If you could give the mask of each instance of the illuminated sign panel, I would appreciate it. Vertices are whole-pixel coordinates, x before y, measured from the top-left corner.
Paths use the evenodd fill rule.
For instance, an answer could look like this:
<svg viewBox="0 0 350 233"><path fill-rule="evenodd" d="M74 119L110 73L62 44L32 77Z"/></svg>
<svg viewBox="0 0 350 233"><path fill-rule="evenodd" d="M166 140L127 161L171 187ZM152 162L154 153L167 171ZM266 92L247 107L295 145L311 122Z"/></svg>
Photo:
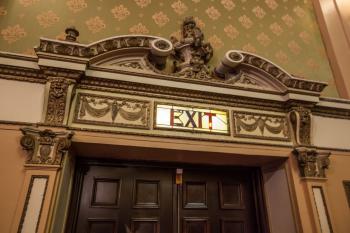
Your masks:
<svg viewBox="0 0 350 233"><path fill-rule="evenodd" d="M225 111L192 107L181 106L166 104L156 104L156 118L155 123L157 128L162 128L182 130L191 131L197 131L210 133L229 134L228 121L228 113Z"/></svg>

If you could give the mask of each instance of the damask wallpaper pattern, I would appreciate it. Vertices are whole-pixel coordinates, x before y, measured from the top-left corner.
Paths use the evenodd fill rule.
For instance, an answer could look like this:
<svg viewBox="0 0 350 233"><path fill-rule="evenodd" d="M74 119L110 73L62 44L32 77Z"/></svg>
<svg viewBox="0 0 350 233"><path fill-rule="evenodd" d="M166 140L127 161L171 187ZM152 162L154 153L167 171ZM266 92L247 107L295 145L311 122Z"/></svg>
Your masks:
<svg viewBox="0 0 350 233"><path fill-rule="evenodd" d="M334 97L338 96L317 23L316 22L311 0L150 0L130 0L126 1L118 0L0 0L0 50L20 53L33 54L33 47L38 45L40 36L60 39L64 38L64 29L68 26L74 25L80 32L79 42L88 43L112 36L126 34L150 34L168 38L172 36L180 37L180 26L183 18L190 15L194 16L199 26L203 30L207 40L214 46L214 57L210 63L215 66L228 49L237 49L252 52L271 60L293 74L304 78L329 82L329 86L325 91L325 95Z"/></svg>

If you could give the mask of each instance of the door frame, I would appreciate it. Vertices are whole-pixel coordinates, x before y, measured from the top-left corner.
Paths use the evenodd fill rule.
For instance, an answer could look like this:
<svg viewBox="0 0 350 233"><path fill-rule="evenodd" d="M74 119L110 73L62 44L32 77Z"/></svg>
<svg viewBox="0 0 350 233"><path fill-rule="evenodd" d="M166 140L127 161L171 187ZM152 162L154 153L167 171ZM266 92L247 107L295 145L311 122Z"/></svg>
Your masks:
<svg viewBox="0 0 350 233"><path fill-rule="evenodd" d="M108 166L131 167L140 167L149 168L153 167L173 169L182 168L203 170L208 169L231 169L249 171L251 172L251 176L255 206L255 212L258 231L257 233L270 233L266 201L264 193L263 179L262 172L260 167L249 167L226 165L191 164L187 163L169 162L149 161L139 160L135 161L135 160L104 159L77 157L76 161L73 184L66 222L65 233L75 233L79 210L80 208L80 199L83 186L84 176L91 165L100 166ZM177 214L176 208L173 208L173 222L176 222ZM177 224L173 224L173 233L177 233ZM173 205L177 205L176 195L173 195ZM176 184L173 184L173 190L177 190Z"/></svg>

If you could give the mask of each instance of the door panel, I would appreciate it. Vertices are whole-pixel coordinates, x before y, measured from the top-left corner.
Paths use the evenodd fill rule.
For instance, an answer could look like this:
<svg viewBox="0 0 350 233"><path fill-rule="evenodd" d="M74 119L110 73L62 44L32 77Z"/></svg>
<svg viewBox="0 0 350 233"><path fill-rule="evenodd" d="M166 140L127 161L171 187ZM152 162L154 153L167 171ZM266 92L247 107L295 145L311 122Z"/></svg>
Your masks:
<svg viewBox="0 0 350 233"><path fill-rule="evenodd" d="M175 185L175 178L176 168L161 166L148 167L130 164L102 164L83 165L89 167L83 172L78 172L83 169L78 169L75 189L73 195L68 229L69 233L161 233L259 233L255 211L256 207L253 185L252 170L247 169L227 168L183 168L183 185Z"/></svg>

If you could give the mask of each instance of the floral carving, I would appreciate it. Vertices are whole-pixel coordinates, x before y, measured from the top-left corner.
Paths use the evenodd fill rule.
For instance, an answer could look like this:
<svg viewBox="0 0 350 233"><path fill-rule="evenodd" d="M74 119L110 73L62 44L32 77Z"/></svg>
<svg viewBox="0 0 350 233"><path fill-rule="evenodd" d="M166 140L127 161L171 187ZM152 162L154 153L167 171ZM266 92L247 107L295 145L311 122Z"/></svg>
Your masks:
<svg viewBox="0 0 350 233"><path fill-rule="evenodd" d="M115 18L119 21L120 21L126 18L130 15L130 12L124 5L120 4L122 5L116 6L112 9L111 10L112 15L113 13L114 18Z"/></svg>
<svg viewBox="0 0 350 233"><path fill-rule="evenodd" d="M84 9L85 8L87 8L87 2L86 4L85 0L68 0L66 3L67 6L69 10L70 10L74 13L76 13Z"/></svg>
<svg viewBox="0 0 350 233"><path fill-rule="evenodd" d="M282 34L283 30L279 24L275 22L276 23L274 23L270 25L270 29L275 35L280 36Z"/></svg>
<svg viewBox="0 0 350 233"><path fill-rule="evenodd" d="M40 1L38 0L19 0L19 2L22 6L26 7L30 6L35 3Z"/></svg>
<svg viewBox="0 0 350 233"><path fill-rule="evenodd" d="M259 6L255 6L257 7L254 7L252 11L255 15L257 18L262 19L266 14L266 12Z"/></svg>
<svg viewBox="0 0 350 233"><path fill-rule="evenodd" d="M300 106L292 108L289 114L289 119L291 126L293 130L294 142L296 145L307 146L311 145L311 130L312 118L311 111L308 109L301 106Z"/></svg>
<svg viewBox="0 0 350 233"><path fill-rule="evenodd" d="M143 8L147 6L151 3L151 0L135 0L135 2L139 7Z"/></svg>
<svg viewBox="0 0 350 233"><path fill-rule="evenodd" d="M46 123L55 124L62 124L64 119L66 106L66 98L70 81L64 78L51 78L50 83L50 87L48 99L47 109L45 121Z"/></svg>
<svg viewBox="0 0 350 233"><path fill-rule="evenodd" d="M180 1L177 1L171 4L171 6L175 12L179 15L183 15L188 9L188 8L183 2L179 0Z"/></svg>
<svg viewBox="0 0 350 233"><path fill-rule="evenodd" d="M266 114L262 114L245 112L234 112L235 134L237 136L242 136L240 137L248 136L264 138L278 138L282 140L289 140L289 133L287 119L283 116L278 116ZM268 133L267 135L266 130Z"/></svg>
<svg viewBox="0 0 350 233"><path fill-rule="evenodd" d="M128 99L105 96L88 95L84 94L80 94L78 98L79 102L77 106L77 110L74 121L78 123L93 123L103 125L130 126L137 127L148 128L149 122L149 103L141 101Z"/></svg>
<svg viewBox="0 0 350 233"><path fill-rule="evenodd" d="M51 165L59 166L61 165L62 159L68 150L71 144L72 132L55 132L49 129L41 130L34 128L30 128L26 127L21 129L23 135L21 139L20 143L24 150L28 151L29 157L26 162L26 165L53 166Z"/></svg>
<svg viewBox="0 0 350 233"><path fill-rule="evenodd" d="M159 12L154 14L152 17L154 21L159 27L163 27L165 25L169 22L169 20L168 16L161 11Z"/></svg>
<svg viewBox="0 0 350 233"><path fill-rule="evenodd" d="M230 11L234 9L235 5L233 1L231 0L221 0L221 4L225 7L224 8Z"/></svg>
<svg viewBox="0 0 350 233"><path fill-rule="evenodd" d="M245 15L239 17L239 21L242 25L244 27L247 29L251 28L253 24L253 23L249 17Z"/></svg>
<svg viewBox="0 0 350 233"><path fill-rule="evenodd" d="M146 26L141 23L139 23L133 26L129 29L130 33L135 34L148 34L149 32L149 31L146 27Z"/></svg>
<svg viewBox="0 0 350 233"><path fill-rule="evenodd" d="M325 170L329 168L330 162L329 158L330 154L330 152L322 152L322 153L318 151L314 148L304 147L296 147L293 151L293 152L297 159L299 167L301 177L305 177L306 178L310 177L312 178L316 177L321 178L326 178L326 175Z"/></svg>
<svg viewBox="0 0 350 233"><path fill-rule="evenodd" d="M85 22L85 23L90 31L93 33L96 33L106 28L106 26L103 20L98 16L91 18Z"/></svg>
<svg viewBox="0 0 350 233"><path fill-rule="evenodd" d="M4 16L7 15L7 10L4 8L6 7L0 6L0 16Z"/></svg>
<svg viewBox="0 0 350 233"><path fill-rule="evenodd" d="M59 20L59 18L53 11L49 10L49 11L41 13L42 14L37 15L37 18L39 25L45 28L52 26L53 24L58 22Z"/></svg>
<svg viewBox="0 0 350 233"><path fill-rule="evenodd" d="M239 31L233 26L230 24L224 27L224 31L229 38L234 39L239 35Z"/></svg>
<svg viewBox="0 0 350 233"><path fill-rule="evenodd" d="M1 34L4 39L5 40L10 44L17 41L18 40L26 36L26 32L25 31L21 26L17 24L18 25L12 26L10 26L2 30L1 29Z"/></svg>

